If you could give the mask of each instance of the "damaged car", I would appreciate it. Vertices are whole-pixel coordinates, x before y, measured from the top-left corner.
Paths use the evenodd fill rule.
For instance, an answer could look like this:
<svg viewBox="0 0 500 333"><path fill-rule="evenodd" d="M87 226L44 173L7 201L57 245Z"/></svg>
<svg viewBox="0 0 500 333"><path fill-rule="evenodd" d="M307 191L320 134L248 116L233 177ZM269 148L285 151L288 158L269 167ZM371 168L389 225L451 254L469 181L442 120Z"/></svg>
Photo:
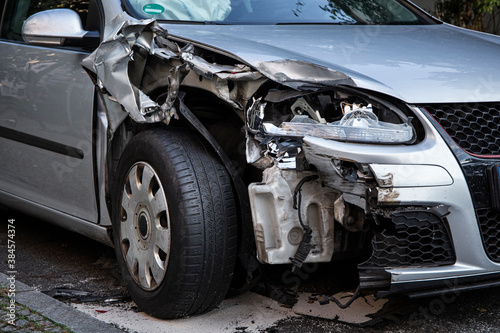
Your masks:
<svg viewBox="0 0 500 333"><path fill-rule="evenodd" d="M451 26L433 18L407 0L303 0L298 2L279 0L72 0L60 1L0 0L0 171L0 202L115 247L123 279L134 301L143 311L160 318L176 318L203 313L216 307L231 288L241 291L250 288L265 265L287 265L297 273L305 263L326 263L345 258L358 263L359 293L404 294L414 297L433 295L447 288L459 290L500 285L500 95L500 38Z"/></svg>

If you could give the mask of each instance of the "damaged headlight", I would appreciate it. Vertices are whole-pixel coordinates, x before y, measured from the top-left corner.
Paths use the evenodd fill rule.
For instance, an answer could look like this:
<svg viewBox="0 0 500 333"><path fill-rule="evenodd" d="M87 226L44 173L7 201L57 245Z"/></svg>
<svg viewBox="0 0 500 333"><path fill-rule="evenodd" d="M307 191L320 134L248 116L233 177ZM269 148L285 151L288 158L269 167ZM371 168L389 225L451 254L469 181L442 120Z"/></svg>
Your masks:
<svg viewBox="0 0 500 333"><path fill-rule="evenodd" d="M278 137L301 138L305 136L310 136L346 142L381 144L407 144L414 142L415 130L412 125L413 118L408 116L394 106L381 102L378 98L372 97L375 101L373 105L369 98L351 94L335 92L321 92L311 93L301 96L295 96L289 91L272 92L263 100L257 100L249 111L249 115L252 121L248 122L250 128L260 132L263 137Z"/></svg>
<svg viewBox="0 0 500 333"><path fill-rule="evenodd" d="M409 118L407 123L395 124L379 121L378 117L373 113L371 107L363 109L357 109L345 114L340 121L324 124L319 123L301 122L302 119L295 119L299 116L294 117L291 122L284 122L278 127L270 123L263 123L264 132L268 135L274 135L296 137L312 136L322 138L348 142L371 143L403 144L411 141L414 134L411 124L411 118Z"/></svg>

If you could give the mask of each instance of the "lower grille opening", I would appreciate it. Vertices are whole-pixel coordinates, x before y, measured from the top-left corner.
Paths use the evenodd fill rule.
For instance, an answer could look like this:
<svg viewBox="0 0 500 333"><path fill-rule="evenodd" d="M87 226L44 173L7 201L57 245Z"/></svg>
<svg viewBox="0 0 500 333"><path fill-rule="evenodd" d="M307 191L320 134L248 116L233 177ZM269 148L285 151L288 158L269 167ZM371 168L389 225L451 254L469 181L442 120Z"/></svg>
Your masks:
<svg viewBox="0 0 500 333"><path fill-rule="evenodd" d="M456 260L455 253L446 221L430 211L408 211L395 213L389 218L379 218L377 226L373 229L372 248L372 255L367 261L359 265L360 285L363 290L375 289L379 290L391 287L390 276L384 269L391 268L421 267L425 266L430 267L455 264Z"/></svg>
<svg viewBox="0 0 500 333"><path fill-rule="evenodd" d="M378 230L374 230L374 236L372 240L373 252L371 258L361 265L365 267L401 267L424 266L436 266L453 264L456 260L453 247L449 233L444 221L439 217L433 213L425 211L395 212L391 219L383 219Z"/></svg>
<svg viewBox="0 0 500 333"><path fill-rule="evenodd" d="M500 262L500 212L495 211L491 209L477 209L476 212L481 233L483 244L486 252L488 256L492 261L496 262Z"/></svg>

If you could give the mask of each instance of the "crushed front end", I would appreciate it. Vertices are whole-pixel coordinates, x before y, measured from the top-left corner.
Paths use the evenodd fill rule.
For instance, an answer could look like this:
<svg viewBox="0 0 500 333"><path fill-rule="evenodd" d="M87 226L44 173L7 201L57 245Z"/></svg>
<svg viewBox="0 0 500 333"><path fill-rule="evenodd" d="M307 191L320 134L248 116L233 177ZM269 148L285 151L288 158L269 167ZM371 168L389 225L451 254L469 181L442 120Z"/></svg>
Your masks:
<svg viewBox="0 0 500 333"><path fill-rule="evenodd" d="M465 151L456 144L462 132L453 137L446 132L461 126L466 134L475 125L472 120L451 124L456 117L453 112L445 121L446 107L412 106L392 98L344 85L328 88L320 85L286 86L281 85L259 90L246 112L247 130L247 162L264 171L262 181L250 184L249 191L259 261L268 264L292 264L295 271L306 262L329 262L338 258L351 258L358 261L360 288L367 291L377 291L379 296L402 292L416 296L425 296L446 288L465 289L477 286L495 284L500 276L498 210L498 158L482 155L499 155L495 137L478 131L464 139L475 142L479 137L478 147L489 147L479 153ZM490 105L490 113L484 116L492 127L500 121L499 108ZM485 113L481 108L476 113Z"/></svg>
<svg viewBox="0 0 500 333"><path fill-rule="evenodd" d="M357 260L360 285L361 290L378 291L379 295L404 292L416 295L427 295L449 287L457 289L496 284L500 281L500 184L499 177L500 155L499 141L500 106L494 103L468 105L410 105L394 97L360 88L354 80L344 73L303 61L281 60L251 63L225 52L171 36L153 21L128 21L120 25L84 63L102 93L110 96L107 111L111 137L124 138L116 147L125 146L127 136L119 132L139 130L141 125L186 126L196 130L215 150L229 172L237 192L242 215L239 257L248 271L255 270L253 236L257 258L262 264L291 264L295 272L305 263L326 263L339 259ZM123 122L128 115L134 122ZM112 108L115 100L121 106Z"/></svg>

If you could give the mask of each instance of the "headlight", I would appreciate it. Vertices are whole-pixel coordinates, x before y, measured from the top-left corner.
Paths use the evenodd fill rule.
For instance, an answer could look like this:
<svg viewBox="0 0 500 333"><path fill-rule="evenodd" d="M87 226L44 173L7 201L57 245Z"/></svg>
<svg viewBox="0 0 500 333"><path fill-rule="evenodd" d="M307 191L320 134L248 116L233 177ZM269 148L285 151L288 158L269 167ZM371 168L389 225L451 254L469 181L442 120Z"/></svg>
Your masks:
<svg viewBox="0 0 500 333"><path fill-rule="evenodd" d="M362 107L356 106L345 106L344 115L341 120L328 123L322 123L314 121L310 118L299 115L294 116L290 122L284 122L278 127L271 123L263 123L262 125L265 135L276 136L298 137L311 136L340 141L363 143L400 144L408 143L412 141L414 136L414 130L410 123L412 118L408 118L407 122L398 124L380 121L373 111L372 106Z"/></svg>
<svg viewBox="0 0 500 333"><path fill-rule="evenodd" d="M269 89L267 95L255 98L246 111L247 147L247 162L259 168L263 169L277 163L281 169L307 168L302 151L302 138L307 136L346 142L373 144L411 144L422 139L422 130L418 121L414 120L412 111L403 104L397 101L393 103L382 99L377 96L361 92L354 88L344 87L334 90L299 91L283 87L283 89Z"/></svg>

